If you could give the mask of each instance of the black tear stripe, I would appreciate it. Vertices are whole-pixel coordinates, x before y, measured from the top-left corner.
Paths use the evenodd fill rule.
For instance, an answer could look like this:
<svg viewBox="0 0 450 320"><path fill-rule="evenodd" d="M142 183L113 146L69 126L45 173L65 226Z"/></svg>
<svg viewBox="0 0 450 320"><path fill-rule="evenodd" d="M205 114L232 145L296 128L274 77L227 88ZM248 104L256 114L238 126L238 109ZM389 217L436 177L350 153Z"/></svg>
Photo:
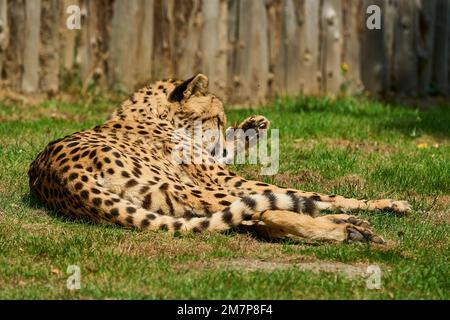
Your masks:
<svg viewBox="0 0 450 320"><path fill-rule="evenodd" d="M265 191L263 194L266 197L270 204L270 209L273 210L278 210L277 203L277 199L274 193Z"/></svg>

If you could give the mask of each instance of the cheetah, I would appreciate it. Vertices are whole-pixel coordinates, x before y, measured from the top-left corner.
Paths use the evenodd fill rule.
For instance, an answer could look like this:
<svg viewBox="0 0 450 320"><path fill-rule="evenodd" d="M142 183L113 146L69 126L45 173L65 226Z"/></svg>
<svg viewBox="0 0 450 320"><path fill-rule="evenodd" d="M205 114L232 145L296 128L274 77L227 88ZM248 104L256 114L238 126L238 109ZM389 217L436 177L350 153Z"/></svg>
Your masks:
<svg viewBox="0 0 450 320"><path fill-rule="evenodd" d="M146 230L167 230L171 232L217 232L244 227L271 238L294 236L316 241L359 242L383 243L384 239L373 232L369 223L355 216L341 213L324 215L317 215L320 210L347 212L362 210L387 210L399 213L406 213L411 209L407 201L381 200L361 200L279 187L258 181L248 180L230 171L225 164L214 160L213 154L205 154L212 161L207 164L175 163L172 156L177 143L173 138L173 133L179 129L192 130L194 122L201 121L204 128L217 129L224 133L226 121L223 104L219 98L208 91L208 78L202 73L187 80L165 80L157 81L136 92L123 102L106 122L91 129L74 133L63 138L49 143L31 164L28 172L30 192L38 200L51 209L75 219L86 219L96 223L104 222ZM235 128L268 128L269 122L264 116L251 116Z"/></svg>

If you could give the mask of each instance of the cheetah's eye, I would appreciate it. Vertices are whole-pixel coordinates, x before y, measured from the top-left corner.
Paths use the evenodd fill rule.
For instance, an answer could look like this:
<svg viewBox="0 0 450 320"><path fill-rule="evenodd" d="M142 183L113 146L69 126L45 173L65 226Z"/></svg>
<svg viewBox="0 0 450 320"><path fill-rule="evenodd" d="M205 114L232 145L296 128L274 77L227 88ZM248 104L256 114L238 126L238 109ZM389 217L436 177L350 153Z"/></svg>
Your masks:
<svg viewBox="0 0 450 320"><path fill-rule="evenodd" d="M158 117L162 120L167 118L167 116L168 112L166 111L165 111Z"/></svg>

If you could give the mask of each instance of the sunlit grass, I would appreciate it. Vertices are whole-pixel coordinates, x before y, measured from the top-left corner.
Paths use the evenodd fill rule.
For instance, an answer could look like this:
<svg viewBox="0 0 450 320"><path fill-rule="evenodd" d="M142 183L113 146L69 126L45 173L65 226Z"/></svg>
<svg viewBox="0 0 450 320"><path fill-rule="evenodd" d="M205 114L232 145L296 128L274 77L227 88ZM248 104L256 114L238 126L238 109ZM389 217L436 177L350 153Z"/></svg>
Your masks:
<svg viewBox="0 0 450 320"><path fill-rule="evenodd" d="M102 122L115 106L105 101L92 104L71 104L49 101L38 107L0 105L0 298L234 298L263 299L342 298L375 298L392 299L433 298L448 299L450 290L449 256L450 178L450 108L432 108L426 112L400 106L391 106L365 100L347 98L340 100L301 98L297 99L281 99L258 110L229 110L228 115L229 122L237 122L252 114L262 114L271 120L271 127L280 130L280 172L273 176L260 176L257 166L235 166L236 170L247 177L296 188L363 198L396 198L410 201L415 209L409 216L399 217L383 213L361 213L389 243L385 246L330 244L313 244L289 241L270 243L232 232L215 235L204 234L175 237L163 232L143 232L65 220L35 203L28 195L27 167L36 155L49 141ZM383 272L381 290L368 290L363 276L349 278L339 273L318 273L299 269L290 261L340 262L353 266L380 265ZM283 262L283 268L251 270L227 267L227 263L236 260ZM82 287L77 292L66 289L67 268L72 263L81 267Z"/></svg>

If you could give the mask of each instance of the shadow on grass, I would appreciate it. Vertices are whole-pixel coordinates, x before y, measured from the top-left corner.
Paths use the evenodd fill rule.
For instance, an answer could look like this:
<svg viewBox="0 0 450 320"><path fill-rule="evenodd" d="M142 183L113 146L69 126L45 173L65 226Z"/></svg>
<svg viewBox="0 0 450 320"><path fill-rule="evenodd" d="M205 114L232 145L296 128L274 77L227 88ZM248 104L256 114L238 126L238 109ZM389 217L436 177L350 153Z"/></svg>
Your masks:
<svg viewBox="0 0 450 320"><path fill-rule="evenodd" d="M47 207L47 206L38 199L33 196L33 195L29 193L21 196L21 202L29 208L33 210L38 210L42 211L49 216L54 219L62 222L69 223L76 223L82 225L87 225L94 226L98 225L87 219L77 218L67 216L60 212ZM112 225L105 224L101 227L112 227L116 228L116 226Z"/></svg>

